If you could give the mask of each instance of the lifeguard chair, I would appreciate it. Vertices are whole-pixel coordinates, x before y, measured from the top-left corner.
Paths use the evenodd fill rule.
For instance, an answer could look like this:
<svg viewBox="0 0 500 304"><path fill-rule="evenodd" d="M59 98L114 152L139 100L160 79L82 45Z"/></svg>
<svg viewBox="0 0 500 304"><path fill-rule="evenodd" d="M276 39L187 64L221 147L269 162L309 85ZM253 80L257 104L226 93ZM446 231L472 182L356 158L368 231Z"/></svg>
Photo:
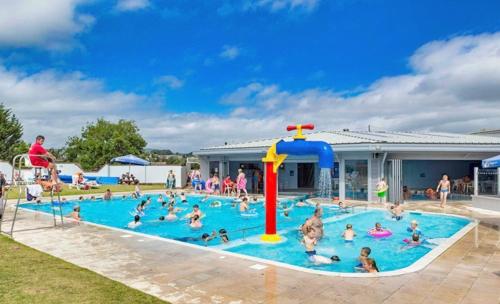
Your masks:
<svg viewBox="0 0 500 304"><path fill-rule="evenodd" d="M43 167L32 165L28 154L21 154L15 156L12 162L12 172L10 186L8 190L2 191L2 197L0 200L0 233L2 224L5 220L5 212L7 205L8 192L17 188L18 192L17 200L11 226L10 232L4 232L12 237L13 237L14 228L19 206L21 203L22 194L26 192L28 185L39 184L45 170L48 174L46 175L51 176L51 171ZM56 191L56 186L51 186L50 190L51 206L53 217L54 227L57 227L57 218L56 211L60 212L59 213L62 228L64 224L62 206L60 195L60 191ZM33 178L29 177L23 177L23 169L31 169L33 174ZM57 193L57 203L54 199L54 193Z"/></svg>

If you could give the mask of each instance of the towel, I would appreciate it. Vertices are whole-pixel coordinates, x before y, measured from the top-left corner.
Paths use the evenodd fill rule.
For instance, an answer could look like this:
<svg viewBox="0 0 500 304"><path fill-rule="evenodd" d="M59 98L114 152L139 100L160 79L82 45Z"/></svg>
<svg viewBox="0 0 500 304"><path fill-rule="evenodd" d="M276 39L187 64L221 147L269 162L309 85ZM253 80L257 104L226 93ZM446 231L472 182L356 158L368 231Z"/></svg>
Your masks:
<svg viewBox="0 0 500 304"><path fill-rule="evenodd" d="M31 185L27 185L26 192L27 190L27 197L29 196L37 198L38 197L42 196L43 190L42 186L38 184L35 184Z"/></svg>

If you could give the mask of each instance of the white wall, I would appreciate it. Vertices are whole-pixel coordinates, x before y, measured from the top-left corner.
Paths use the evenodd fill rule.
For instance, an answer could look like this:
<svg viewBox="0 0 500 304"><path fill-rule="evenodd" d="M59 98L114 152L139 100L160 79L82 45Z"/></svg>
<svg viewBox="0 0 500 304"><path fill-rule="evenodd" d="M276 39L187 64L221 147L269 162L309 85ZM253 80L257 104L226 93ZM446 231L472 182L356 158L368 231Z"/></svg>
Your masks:
<svg viewBox="0 0 500 304"><path fill-rule="evenodd" d="M165 183L168 172L172 170L176 177L176 188L182 187L186 184L187 174L186 168L183 166L163 166L159 165L155 166L130 166L130 171L128 165L122 165L112 166L106 165L96 172L84 172L84 175L91 176L106 176L121 177L121 175L129 171L139 179L141 183ZM57 166L58 170L61 170L61 175L73 175L78 172L83 170L77 165L73 163L58 163ZM0 171L4 173L9 182L12 178L11 176L12 172L12 166L8 163L0 160ZM33 169L22 169L22 177L33 176Z"/></svg>
<svg viewBox="0 0 500 304"><path fill-rule="evenodd" d="M172 170L176 177L176 188L183 187L186 183L187 175L185 166L175 166L159 165L145 166L111 165L106 165L99 170L100 171L86 173L86 175L93 176L102 176L121 177L122 174L129 172L135 176L142 183L166 183L166 178L170 170Z"/></svg>

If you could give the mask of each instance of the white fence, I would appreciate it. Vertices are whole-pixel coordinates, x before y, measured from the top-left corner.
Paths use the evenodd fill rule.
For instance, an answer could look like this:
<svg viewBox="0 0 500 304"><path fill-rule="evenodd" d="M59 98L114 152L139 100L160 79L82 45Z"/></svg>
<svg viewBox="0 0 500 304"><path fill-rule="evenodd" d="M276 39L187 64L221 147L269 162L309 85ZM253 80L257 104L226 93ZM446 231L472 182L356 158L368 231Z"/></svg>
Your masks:
<svg viewBox="0 0 500 304"><path fill-rule="evenodd" d="M57 165L61 175L73 175L78 172L82 171L87 176L121 177L121 175L129 172L135 176L142 183L166 183L166 178L170 170L175 174L176 178L175 188L183 187L186 183L187 175L186 166L180 166L156 165L150 166L106 165L96 172L85 172L77 165L73 163L58 163ZM0 161L0 171L4 173L7 180L12 180L12 165L6 162ZM25 169L21 171L23 177L32 176L32 169Z"/></svg>

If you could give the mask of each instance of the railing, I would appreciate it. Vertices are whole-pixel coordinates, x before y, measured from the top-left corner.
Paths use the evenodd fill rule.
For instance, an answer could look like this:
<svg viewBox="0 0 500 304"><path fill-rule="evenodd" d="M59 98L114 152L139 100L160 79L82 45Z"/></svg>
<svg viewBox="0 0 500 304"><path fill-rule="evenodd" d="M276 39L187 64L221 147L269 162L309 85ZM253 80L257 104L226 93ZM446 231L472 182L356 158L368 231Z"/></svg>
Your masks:
<svg viewBox="0 0 500 304"><path fill-rule="evenodd" d="M474 173L474 195L483 195L496 196L500 196L500 168L490 169L475 168Z"/></svg>

